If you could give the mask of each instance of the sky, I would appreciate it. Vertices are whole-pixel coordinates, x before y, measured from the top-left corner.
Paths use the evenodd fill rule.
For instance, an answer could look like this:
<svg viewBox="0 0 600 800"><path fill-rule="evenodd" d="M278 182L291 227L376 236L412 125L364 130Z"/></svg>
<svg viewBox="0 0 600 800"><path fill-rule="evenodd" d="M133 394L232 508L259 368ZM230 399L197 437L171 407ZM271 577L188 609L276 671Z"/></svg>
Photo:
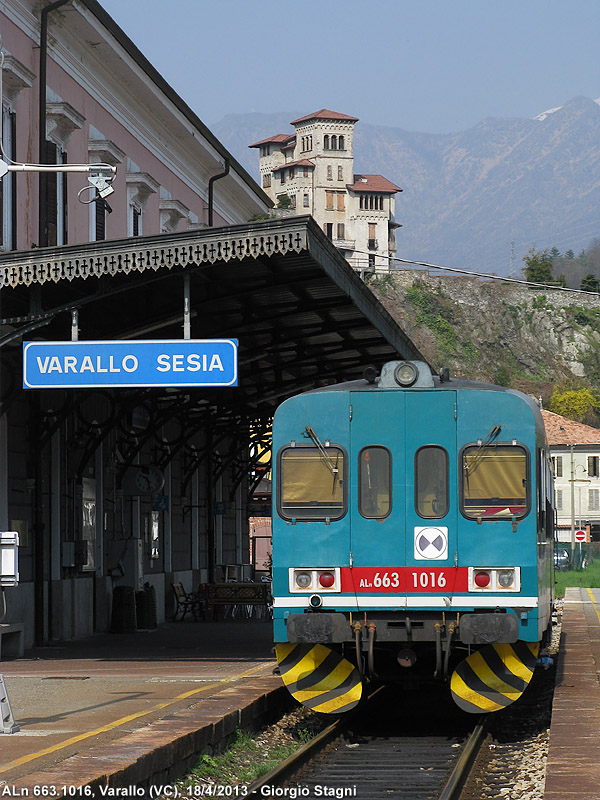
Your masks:
<svg viewBox="0 0 600 800"><path fill-rule="evenodd" d="M600 98L600 58L598 54L600 0L300 0L288 4L279 0L169 0L100 0L101 4L173 88L209 128L228 114L289 112L309 113L324 107L355 116L366 123L432 133L448 133L468 129L487 117L531 117L581 94L592 99Z"/></svg>

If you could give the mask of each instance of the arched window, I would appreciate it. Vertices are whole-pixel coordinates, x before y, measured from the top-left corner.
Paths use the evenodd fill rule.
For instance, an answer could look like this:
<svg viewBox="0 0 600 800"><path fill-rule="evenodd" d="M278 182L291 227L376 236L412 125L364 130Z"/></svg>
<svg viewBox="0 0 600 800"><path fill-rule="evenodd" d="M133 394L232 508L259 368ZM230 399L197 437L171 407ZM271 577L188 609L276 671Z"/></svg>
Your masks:
<svg viewBox="0 0 600 800"><path fill-rule="evenodd" d="M344 136L340 135L338 139L338 149L340 150L344 150L345 148Z"/></svg>
<svg viewBox="0 0 600 800"><path fill-rule="evenodd" d="M328 180L332 180L332 167L333 166L329 165L327 167L327 178Z"/></svg>
<svg viewBox="0 0 600 800"><path fill-rule="evenodd" d="M337 148L337 137L336 135L332 135L331 138L331 148L332 150L336 150Z"/></svg>
<svg viewBox="0 0 600 800"><path fill-rule="evenodd" d="M329 150L330 148L330 140L329 135L325 135L324 138L323 143L324 141L324 148L325 150Z"/></svg>

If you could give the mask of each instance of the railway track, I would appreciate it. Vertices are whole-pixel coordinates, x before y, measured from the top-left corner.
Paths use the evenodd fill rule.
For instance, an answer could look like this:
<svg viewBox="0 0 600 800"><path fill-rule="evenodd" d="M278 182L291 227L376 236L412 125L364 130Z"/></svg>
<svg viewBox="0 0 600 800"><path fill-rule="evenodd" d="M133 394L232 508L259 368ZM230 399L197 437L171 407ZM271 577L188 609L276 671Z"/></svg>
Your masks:
<svg viewBox="0 0 600 800"><path fill-rule="evenodd" d="M387 712L382 719L382 710L390 711L389 692L384 692L376 703L372 697L367 708L357 712L350 721L343 719L331 725L274 770L249 787L249 794L256 796L287 796L275 792L288 790L286 795L306 798L333 797L351 797L365 800L457 800L471 765L485 737L483 725L478 723L468 734L464 729L464 720L455 735L449 734L449 719L440 719L439 708L431 725L431 709L421 709L428 721L426 731L421 724L413 735L398 735L398 731L407 726L406 717L403 724L391 722Z"/></svg>

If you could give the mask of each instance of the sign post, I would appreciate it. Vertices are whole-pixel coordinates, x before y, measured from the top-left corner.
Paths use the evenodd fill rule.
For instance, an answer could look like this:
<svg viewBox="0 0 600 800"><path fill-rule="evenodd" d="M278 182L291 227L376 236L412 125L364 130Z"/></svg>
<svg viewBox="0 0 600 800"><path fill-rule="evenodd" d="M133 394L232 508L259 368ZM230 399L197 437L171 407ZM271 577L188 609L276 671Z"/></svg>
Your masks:
<svg viewBox="0 0 600 800"><path fill-rule="evenodd" d="M23 343L23 385L24 389L75 388L189 387L214 387L237 386L238 376L237 361L238 339L178 339L172 340L61 341L28 341Z"/></svg>

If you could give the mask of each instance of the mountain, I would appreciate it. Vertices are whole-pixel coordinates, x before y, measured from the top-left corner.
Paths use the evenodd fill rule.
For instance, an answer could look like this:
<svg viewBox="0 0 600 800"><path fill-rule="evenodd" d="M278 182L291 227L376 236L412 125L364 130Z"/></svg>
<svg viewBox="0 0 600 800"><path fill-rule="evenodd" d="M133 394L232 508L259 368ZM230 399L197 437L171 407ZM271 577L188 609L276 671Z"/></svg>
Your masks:
<svg viewBox="0 0 600 800"><path fill-rule="evenodd" d="M584 97L577 97L561 106L547 111L532 119L488 118L466 131L450 134L428 134L359 122L355 128L355 172L381 173L405 190L397 196L396 219L403 226L398 234L398 257L507 275L510 269L511 242L515 241L516 271L520 275L521 259L532 246L579 250L589 244L584 237L574 244L569 243L588 231L590 240L600 231L597 223L600 206L600 103ZM303 110L288 113L228 115L211 129L253 176L258 177L258 155L247 146L276 132L294 132L288 121L304 114Z"/></svg>

